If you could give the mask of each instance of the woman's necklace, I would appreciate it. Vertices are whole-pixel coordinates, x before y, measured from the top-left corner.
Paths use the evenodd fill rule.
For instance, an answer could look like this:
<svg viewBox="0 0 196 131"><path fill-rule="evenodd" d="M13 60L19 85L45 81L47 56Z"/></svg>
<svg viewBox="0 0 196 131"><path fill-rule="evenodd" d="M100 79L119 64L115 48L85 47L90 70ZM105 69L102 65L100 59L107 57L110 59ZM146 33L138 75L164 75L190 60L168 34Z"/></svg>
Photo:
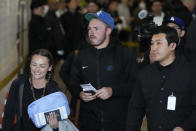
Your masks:
<svg viewBox="0 0 196 131"><path fill-rule="evenodd" d="M35 95L34 89L32 81L32 77L30 80L30 85L32 93L33 99L36 100L37 100L36 96ZM43 91L43 92L41 96L42 98L45 94L45 92L46 88L44 86Z"/></svg>

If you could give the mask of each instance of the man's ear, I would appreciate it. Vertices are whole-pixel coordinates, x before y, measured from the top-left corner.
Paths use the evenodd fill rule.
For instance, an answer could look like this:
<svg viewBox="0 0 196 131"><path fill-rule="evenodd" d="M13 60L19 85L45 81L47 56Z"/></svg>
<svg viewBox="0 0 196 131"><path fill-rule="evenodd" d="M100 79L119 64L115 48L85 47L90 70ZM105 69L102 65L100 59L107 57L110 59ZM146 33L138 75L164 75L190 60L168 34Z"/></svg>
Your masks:
<svg viewBox="0 0 196 131"><path fill-rule="evenodd" d="M182 30L180 34L180 37L183 37L185 34L185 30Z"/></svg>
<svg viewBox="0 0 196 131"><path fill-rule="evenodd" d="M107 28L107 35L110 35L112 33L112 29L111 28Z"/></svg>
<svg viewBox="0 0 196 131"><path fill-rule="evenodd" d="M173 42L169 45L171 49L171 50L175 50L177 45L175 42Z"/></svg>

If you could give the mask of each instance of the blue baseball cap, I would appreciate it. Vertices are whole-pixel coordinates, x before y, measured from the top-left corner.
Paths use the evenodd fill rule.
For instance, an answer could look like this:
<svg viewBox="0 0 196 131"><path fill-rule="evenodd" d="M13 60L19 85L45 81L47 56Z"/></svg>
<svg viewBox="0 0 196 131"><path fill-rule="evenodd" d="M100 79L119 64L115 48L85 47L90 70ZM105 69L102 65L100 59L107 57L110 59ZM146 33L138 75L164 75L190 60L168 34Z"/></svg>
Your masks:
<svg viewBox="0 0 196 131"><path fill-rule="evenodd" d="M109 25L112 29L113 31L114 25L114 20L110 14L101 10L101 11L96 12L98 13L87 13L85 16L85 18L89 21L90 21L94 18L96 18Z"/></svg>
<svg viewBox="0 0 196 131"><path fill-rule="evenodd" d="M165 25L169 23L173 23L178 25L181 29L181 30L185 30L185 25L183 20L175 16L171 16L173 17L170 17L163 22L164 26Z"/></svg>

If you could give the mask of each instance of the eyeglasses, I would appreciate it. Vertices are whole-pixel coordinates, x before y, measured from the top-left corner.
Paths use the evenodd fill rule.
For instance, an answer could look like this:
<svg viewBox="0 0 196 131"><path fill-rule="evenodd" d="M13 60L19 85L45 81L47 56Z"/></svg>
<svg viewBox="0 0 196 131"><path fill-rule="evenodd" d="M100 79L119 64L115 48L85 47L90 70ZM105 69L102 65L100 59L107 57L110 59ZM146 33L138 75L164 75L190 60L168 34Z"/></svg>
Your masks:
<svg viewBox="0 0 196 131"><path fill-rule="evenodd" d="M175 27L171 27L176 30L181 29L180 27L174 26Z"/></svg>

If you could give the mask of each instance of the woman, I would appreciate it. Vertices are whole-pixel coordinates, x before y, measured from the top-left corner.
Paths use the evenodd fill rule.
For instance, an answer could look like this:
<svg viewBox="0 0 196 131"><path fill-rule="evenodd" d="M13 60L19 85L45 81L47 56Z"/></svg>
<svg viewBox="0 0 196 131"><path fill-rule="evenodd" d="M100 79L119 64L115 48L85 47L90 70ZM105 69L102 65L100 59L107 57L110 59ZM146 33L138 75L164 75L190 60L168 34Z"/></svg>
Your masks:
<svg viewBox="0 0 196 131"><path fill-rule="evenodd" d="M40 131L41 129L36 128L31 120L28 115L27 110L28 105L34 101L42 97L52 93L60 90L58 87L57 83L53 80L52 81L53 67L53 57L49 51L44 49L40 49L33 52L30 58L30 72L28 76L21 76L14 81L13 82L11 86L8 98L6 105L3 121L3 128L2 126L3 131L14 131L12 130L19 131L21 130L26 131ZM15 125L14 123L13 125L15 117L18 115L19 110L18 105L19 89L20 85L24 82L23 96L22 99L22 115L20 120L18 119ZM52 130L57 129L58 131L58 123L55 114L51 114L49 118L49 125L54 129Z"/></svg>

